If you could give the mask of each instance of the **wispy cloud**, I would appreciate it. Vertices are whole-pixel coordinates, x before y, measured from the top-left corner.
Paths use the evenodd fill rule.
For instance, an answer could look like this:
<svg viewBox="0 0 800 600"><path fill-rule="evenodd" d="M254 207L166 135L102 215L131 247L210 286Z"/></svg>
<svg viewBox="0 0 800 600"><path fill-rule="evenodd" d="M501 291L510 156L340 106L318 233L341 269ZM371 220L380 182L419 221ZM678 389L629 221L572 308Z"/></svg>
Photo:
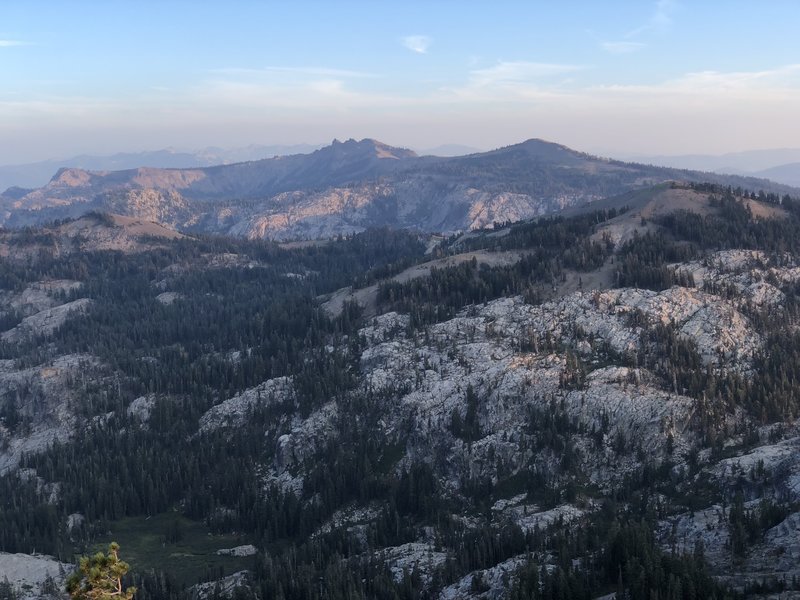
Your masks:
<svg viewBox="0 0 800 600"><path fill-rule="evenodd" d="M26 42L18 40L0 39L0 48L7 47L13 47L29 45Z"/></svg>
<svg viewBox="0 0 800 600"><path fill-rule="evenodd" d="M127 105L122 101L105 98L97 98L81 96L50 96L33 99L17 100L0 99L0 126L8 124L16 124L22 119L35 119L39 125L49 125L62 123L71 119L95 119L127 110Z"/></svg>
<svg viewBox="0 0 800 600"><path fill-rule="evenodd" d="M378 76L373 73L344 69L321 67L267 66L265 67L256 69L250 68L231 68L217 69L210 72L228 76L253 77L261 77L284 74L289 75L298 75L312 77L353 78L373 78Z"/></svg>
<svg viewBox="0 0 800 600"><path fill-rule="evenodd" d="M628 32L625 36L627 38L633 38L646 33L655 32L664 32L672 26L673 22L673 16L676 6L675 0L657 0L655 8L648 21L642 25Z"/></svg>
<svg viewBox="0 0 800 600"><path fill-rule="evenodd" d="M494 65L469 71L466 81L462 84L438 89L428 101L446 104L454 102L465 105L472 103L492 103L497 105L510 103L547 101L560 96L564 93L564 89L573 83L570 79L571 75L586 68L578 65L521 61L501 61Z"/></svg>
<svg viewBox="0 0 800 600"><path fill-rule="evenodd" d="M522 61L502 61L490 66L467 71L459 82L447 87L430 87L401 95L383 85L383 78L372 80L365 86L360 79L343 76L355 72L318 68L300 68L301 77L261 77L265 70L226 69L210 72L210 76L187 90L150 89L133 99L68 97L40 95L26 100L5 96L0 98L0 118L16 119L20 114L65 113L107 113L158 109L161 114L173 111L204 114L262 115L265 106L298 115L314 113L326 114L331 109L378 115L385 110L413 109L421 112L459 105L464 111L491 104L535 110L587 113L600 109L626 114L631 110L650 115L662 110L676 112L694 109L720 110L742 105L752 106L795 105L800 101L800 64L791 64L763 70L722 72L718 71L689 72L679 77L645 85L615 84L593 85L582 84L580 74L588 68L580 65ZM279 73L294 69L274 68Z"/></svg>
<svg viewBox="0 0 800 600"><path fill-rule="evenodd" d="M615 42L602 42L601 47L606 51L612 54L627 54L639 51L647 45L645 43L632 41L619 41Z"/></svg>
<svg viewBox="0 0 800 600"><path fill-rule="evenodd" d="M628 54L639 51L648 45L640 39L650 34L665 33L673 24L673 17L676 7L674 0L658 0L650 16L646 22L624 34L621 41L600 41L601 48L610 54Z"/></svg>
<svg viewBox="0 0 800 600"><path fill-rule="evenodd" d="M527 83L534 82L542 79L565 74L581 70L583 67L575 65L518 61L503 61L491 67L473 70L470 74L470 84L479 86Z"/></svg>
<svg viewBox="0 0 800 600"><path fill-rule="evenodd" d="M746 99L767 102L780 100L789 97L797 98L800 88L800 64L790 64L770 69L755 71L740 71L726 72L712 71L690 72L678 78L651 85L612 85L598 86L591 88L592 93L608 92L633 98L638 97L647 97L649 102L655 99L660 99L667 103L675 101L675 97L692 98L706 102L711 106L721 102Z"/></svg>
<svg viewBox="0 0 800 600"><path fill-rule="evenodd" d="M355 82L382 78L378 74L347 69L312 66L268 66L261 68L222 68L208 71L209 77L200 84L208 101L221 107L234 105L237 109L270 107L292 110L321 108L327 106L334 108L368 106L374 99L373 94L357 90L362 86Z"/></svg>
<svg viewBox="0 0 800 600"><path fill-rule="evenodd" d="M429 36L421 35L412 35L401 38L402 43L407 49L420 54L426 54L433 41Z"/></svg>
<svg viewBox="0 0 800 600"><path fill-rule="evenodd" d="M672 0L659 0L657 3L655 12L651 18L651 25L655 28L665 28L672 25L672 14L676 6L675 2Z"/></svg>
<svg viewBox="0 0 800 600"><path fill-rule="evenodd" d="M415 92L400 95L382 88L380 75L328 68L295 68L273 67L262 69L222 69L209 72L212 76L201 84L204 97L219 104L262 109L267 106L289 110L322 109L327 106L343 110L417 108L451 105L455 103L467 106L471 103L511 103L553 98L565 94L564 90L575 87L570 77L586 68L580 65L522 61L500 61L493 65L469 70L460 83L445 87L423 86ZM365 77L374 78L368 85L361 84Z"/></svg>

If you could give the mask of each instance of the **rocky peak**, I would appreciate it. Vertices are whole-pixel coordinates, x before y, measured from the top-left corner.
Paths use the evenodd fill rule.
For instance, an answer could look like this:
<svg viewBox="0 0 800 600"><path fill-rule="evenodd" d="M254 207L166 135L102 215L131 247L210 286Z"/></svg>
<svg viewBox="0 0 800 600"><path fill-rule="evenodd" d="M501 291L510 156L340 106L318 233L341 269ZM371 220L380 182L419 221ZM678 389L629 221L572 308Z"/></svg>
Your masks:
<svg viewBox="0 0 800 600"><path fill-rule="evenodd" d="M369 138L365 138L359 141L351 138L343 142L335 138L329 146L322 148L314 153L320 156L330 156L336 159L351 159L355 158L366 159L393 159L398 160L418 157L414 151L404 148L394 147L374 139Z"/></svg>
<svg viewBox="0 0 800 600"><path fill-rule="evenodd" d="M77 168L60 168L55 174L48 185L51 186L76 187L84 187L90 185L93 179L92 173L86 170Z"/></svg>
<svg viewBox="0 0 800 600"><path fill-rule="evenodd" d="M531 138L521 143L501 148L489 154L494 154L499 158L506 158L512 156L516 156L538 162L559 164L590 160L595 158L571 149L563 145L537 138Z"/></svg>

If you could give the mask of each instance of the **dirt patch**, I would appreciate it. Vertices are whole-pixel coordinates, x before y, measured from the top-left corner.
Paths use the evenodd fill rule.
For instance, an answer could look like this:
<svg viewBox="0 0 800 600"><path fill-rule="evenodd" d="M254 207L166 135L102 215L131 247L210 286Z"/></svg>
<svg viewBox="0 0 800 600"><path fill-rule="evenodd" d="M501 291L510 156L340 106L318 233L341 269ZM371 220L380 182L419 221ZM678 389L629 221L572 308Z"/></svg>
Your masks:
<svg viewBox="0 0 800 600"><path fill-rule="evenodd" d="M158 237L168 239L184 239L186 236L176 231L169 229L162 225L154 222L145 221L136 218L118 215L111 215L114 225L124 228L130 235L137 236L143 236Z"/></svg>
<svg viewBox="0 0 800 600"><path fill-rule="evenodd" d="M744 201L755 218L760 218L764 219L771 218L787 218L788 216L787 212L779 206L765 203L750 199Z"/></svg>
<svg viewBox="0 0 800 600"><path fill-rule="evenodd" d="M706 195L687 188L669 188L654 196L652 200L638 211L638 216L647 219L657 218L681 210L686 210L702 215L711 214L714 210L710 205Z"/></svg>
<svg viewBox="0 0 800 600"><path fill-rule="evenodd" d="M663 186L658 190L651 194L627 195L632 201L627 212L604 223L592 237L599 242L607 234L618 248L637 234L642 235L658 228L653 222L659 218L681 210L689 211L704 216L714 214L717 210L710 202L707 193L680 186L672 187ZM787 213L781 207L749 199L738 198L748 206L755 218L787 218ZM620 197L617 208L621 208L625 203L625 197Z"/></svg>

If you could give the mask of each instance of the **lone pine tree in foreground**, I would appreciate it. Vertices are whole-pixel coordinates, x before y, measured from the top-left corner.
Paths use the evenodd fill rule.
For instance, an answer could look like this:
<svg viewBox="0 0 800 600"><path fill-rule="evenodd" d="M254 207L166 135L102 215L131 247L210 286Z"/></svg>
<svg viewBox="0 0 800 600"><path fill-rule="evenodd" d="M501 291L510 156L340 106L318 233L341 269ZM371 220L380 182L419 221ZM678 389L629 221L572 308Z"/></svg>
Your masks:
<svg viewBox="0 0 800 600"><path fill-rule="evenodd" d="M79 564L79 569L67 579L67 590L73 600L132 600L137 588L132 587L122 590L122 579L129 569L129 564L118 558L119 545L113 541L109 546L108 554L98 553L91 557L82 557Z"/></svg>

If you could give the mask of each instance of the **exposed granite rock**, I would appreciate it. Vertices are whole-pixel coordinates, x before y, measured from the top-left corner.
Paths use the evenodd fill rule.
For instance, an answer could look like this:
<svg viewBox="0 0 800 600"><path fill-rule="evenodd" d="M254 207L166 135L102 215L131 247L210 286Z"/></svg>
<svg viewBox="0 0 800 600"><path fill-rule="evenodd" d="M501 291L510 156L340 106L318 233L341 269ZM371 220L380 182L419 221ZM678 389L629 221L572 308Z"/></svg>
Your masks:
<svg viewBox="0 0 800 600"><path fill-rule="evenodd" d="M517 570L529 561L530 555L522 554L503 561L491 568L472 572L468 574L457 582L444 588L440 593L439 600L451 600L474 599L494 600L507 597L509 587L513 583ZM475 578L481 582L482 586L475 586ZM483 592L478 591L479 587L488 588Z"/></svg>
<svg viewBox="0 0 800 600"><path fill-rule="evenodd" d="M441 566L447 559L447 554L436 550L432 542L411 542L398 546L385 548L381 553L396 582L401 582L404 576L416 571L424 583L429 581L435 569Z"/></svg>
<svg viewBox="0 0 800 600"><path fill-rule="evenodd" d="M149 419L151 413L156 401L156 397L153 393L148 395L138 397L131 402L126 411L128 415L136 418L145 424Z"/></svg>
<svg viewBox="0 0 800 600"><path fill-rule="evenodd" d="M78 289L82 286L82 282L67 280L44 280L31 284L22 291L17 293L9 292L0 292L0 307L4 306L11 310L19 313L26 317L57 306L61 303L58 299L59 294L67 294Z"/></svg>
<svg viewBox="0 0 800 600"><path fill-rule="evenodd" d="M0 473L15 468L23 454L40 452L56 441L64 441L72 435L79 421L71 404L82 381L99 376L102 366L96 358L89 355L65 355L38 366L17 370L13 361L0 361L0 402L15 402L18 412L30 425L26 431L11 431L0 425Z"/></svg>
<svg viewBox="0 0 800 600"><path fill-rule="evenodd" d="M189 589L190 597L196 600L206 600L215 596L217 590L222 597L232 597L237 588L244 588L250 591L249 584L249 571L243 570L224 577L216 581L196 584Z"/></svg>
<svg viewBox="0 0 800 600"><path fill-rule="evenodd" d="M258 551L256 547L250 544L246 545L242 545L231 548L217 550L216 554L222 556L245 557L255 555Z"/></svg>
<svg viewBox="0 0 800 600"><path fill-rule="evenodd" d="M182 294L174 292L163 292L156 296L156 300L163 305L168 306L174 303L175 301L183 298Z"/></svg>
<svg viewBox="0 0 800 600"><path fill-rule="evenodd" d="M286 377L279 377L265 382L253 388L247 390L213 407L200 418L199 425L200 432L226 427L235 427L240 424L246 419L249 412L257 408L278 402L283 402L291 400L294 394L291 379Z"/></svg>
<svg viewBox="0 0 800 600"><path fill-rule="evenodd" d="M75 313L85 313L93 303L90 299L84 298L43 310L26 318L18 325L12 329L3 333L0 337L4 342L15 343L34 336L42 336L50 334L63 324L67 319Z"/></svg>
<svg viewBox="0 0 800 600"><path fill-rule="evenodd" d="M64 593L66 577L74 569L73 565L62 563L47 555L10 554L0 552L0 576L8 579L18 596L22 600L30 600L46 598L65 598L68 596Z"/></svg>

